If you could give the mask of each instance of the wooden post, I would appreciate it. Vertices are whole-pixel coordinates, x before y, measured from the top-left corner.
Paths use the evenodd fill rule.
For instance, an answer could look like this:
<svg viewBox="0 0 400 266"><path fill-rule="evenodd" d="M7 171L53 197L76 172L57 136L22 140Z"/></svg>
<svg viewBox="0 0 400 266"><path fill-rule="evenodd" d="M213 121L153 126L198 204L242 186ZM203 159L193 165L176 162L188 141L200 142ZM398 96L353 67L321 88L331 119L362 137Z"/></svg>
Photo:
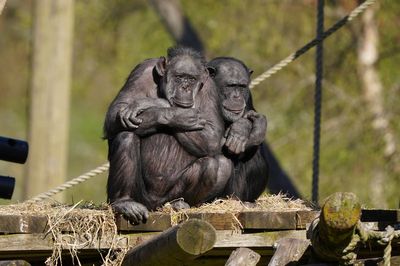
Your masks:
<svg viewBox="0 0 400 266"><path fill-rule="evenodd" d="M173 227L172 227L159 235L135 247L128 252L125 257L122 265L148 266L157 265L180 265L185 262L193 260L197 257L209 250L212 249L216 241L216 232L212 225L207 222L197 219L191 219L181 224Z"/></svg>
<svg viewBox="0 0 400 266"><path fill-rule="evenodd" d="M261 257L259 254L248 248L239 248L235 250L231 253L231 254L225 265L226 266L256 266L259 261Z"/></svg>
<svg viewBox="0 0 400 266"><path fill-rule="evenodd" d="M271 266L282 266L294 264L299 261L307 249L310 244L308 240L297 239L293 238L284 238L276 242L276 248L275 252L268 265Z"/></svg>
<svg viewBox="0 0 400 266"><path fill-rule="evenodd" d="M65 182L67 165L68 151L69 109L72 57L73 16L74 0L41 0L34 2L32 58L32 71L30 89L29 124L29 137L30 151L27 166L26 180L24 186L24 197L27 198L36 195Z"/></svg>
<svg viewBox="0 0 400 266"><path fill-rule="evenodd" d="M328 197L323 206L322 209L319 222L316 227L311 230L313 230L311 239L313 250L318 257L326 261L338 261L343 255L342 251L347 247L351 240L355 230L355 228L361 216L361 206L356 196L352 193L345 193L339 192Z"/></svg>

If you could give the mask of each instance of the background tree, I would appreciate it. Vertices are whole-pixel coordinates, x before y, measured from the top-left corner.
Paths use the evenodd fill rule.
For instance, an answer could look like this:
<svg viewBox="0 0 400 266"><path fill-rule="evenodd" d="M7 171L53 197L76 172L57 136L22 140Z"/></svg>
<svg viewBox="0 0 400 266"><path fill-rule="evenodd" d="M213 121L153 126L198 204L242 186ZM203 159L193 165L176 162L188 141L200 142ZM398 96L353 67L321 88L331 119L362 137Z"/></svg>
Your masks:
<svg viewBox="0 0 400 266"><path fill-rule="evenodd" d="M29 137L30 151L24 190L25 198L33 196L64 182L66 178L68 147L69 113L69 106L72 59L72 45L74 4L73 0L44 0L34 2L32 64L32 73L30 87L29 126Z"/></svg>
<svg viewBox="0 0 400 266"><path fill-rule="evenodd" d="M379 59L378 45L379 41L379 36L377 23L375 17L376 15L377 5L365 11L361 19L361 31L357 35L358 47L357 51L358 59L358 73L361 81L363 97L364 97L367 109L370 114L371 126L376 132L377 137L383 139L382 156L389 161L394 161L397 155L395 137L386 111L384 106L383 95L384 88L377 70L376 66ZM383 208L387 207L387 203L385 197L385 188L389 177L382 167L377 167L374 170L374 179L370 184L371 200ZM391 168L396 174L400 174L396 166Z"/></svg>

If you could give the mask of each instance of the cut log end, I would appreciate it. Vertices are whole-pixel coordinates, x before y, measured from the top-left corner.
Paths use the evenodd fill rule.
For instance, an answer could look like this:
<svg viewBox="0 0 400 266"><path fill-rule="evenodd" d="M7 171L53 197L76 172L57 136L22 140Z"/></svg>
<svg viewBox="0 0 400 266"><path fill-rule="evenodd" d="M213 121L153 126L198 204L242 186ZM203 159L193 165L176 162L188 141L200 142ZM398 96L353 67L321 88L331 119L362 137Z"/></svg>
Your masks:
<svg viewBox="0 0 400 266"><path fill-rule="evenodd" d="M195 219L191 219L186 222L178 229L177 236L177 242L181 248L183 250L189 254L195 255L199 255L213 248L213 246L216 240L216 232L212 225L207 222L201 220Z"/></svg>
<svg viewBox="0 0 400 266"><path fill-rule="evenodd" d="M322 218L327 227L336 230L340 231L344 231L351 230L357 223L360 218L361 212L361 206L357 197L353 193L343 192L338 192L328 197L322 209Z"/></svg>

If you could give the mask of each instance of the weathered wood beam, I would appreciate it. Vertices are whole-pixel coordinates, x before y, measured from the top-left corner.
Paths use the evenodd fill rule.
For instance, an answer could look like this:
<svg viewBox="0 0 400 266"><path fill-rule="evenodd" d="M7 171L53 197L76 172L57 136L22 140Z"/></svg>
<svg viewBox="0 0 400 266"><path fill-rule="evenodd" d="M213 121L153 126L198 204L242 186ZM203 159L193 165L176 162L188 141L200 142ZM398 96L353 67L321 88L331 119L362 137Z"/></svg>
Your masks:
<svg viewBox="0 0 400 266"><path fill-rule="evenodd" d="M211 223L216 230L233 230L238 228L239 222L243 229L258 230L284 230L305 229L307 225L319 215L319 211L285 211L281 212L275 211L261 211L259 212L245 211L237 214L227 213L211 213L207 212L193 213L188 213L187 215L189 219L200 219ZM165 230L171 226L171 218L169 214L158 213L156 212L151 214L146 224L134 225L131 224L121 216L118 216L116 220L118 229L121 231L161 231Z"/></svg>
<svg viewBox="0 0 400 266"><path fill-rule="evenodd" d="M361 206L356 196L352 193L338 192L327 198L322 208L320 216L319 222L313 230L311 240L313 249L317 257L325 261L338 261L343 255L342 251L346 248L351 241L354 232L361 215Z"/></svg>
<svg viewBox="0 0 400 266"><path fill-rule="evenodd" d="M238 248L232 252L225 265L226 266L256 266L259 261L261 257L257 252L255 252L248 248Z"/></svg>
<svg viewBox="0 0 400 266"><path fill-rule="evenodd" d="M290 265L298 262L306 251L310 244L309 240L296 239L288 238L283 238L278 240L276 244L276 248L275 252L268 265L271 266L281 266Z"/></svg>
<svg viewBox="0 0 400 266"><path fill-rule="evenodd" d="M306 225L311 223L319 215L318 211L271 212L265 211L263 212L243 212L235 215L227 213L205 213L189 214L188 217L201 219L207 221L213 225L216 230L227 230L238 229L238 220L245 230L296 230L306 229ZM47 216L33 215L0 215L0 233L10 234L29 233L42 233L47 231ZM121 216L116 216L116 223L119 231L123 233L132 232L158 232L166 230L172 226L170 214L154 212L150 216L146 224L134 225L131 224ZM400 210L370 210L362 209L361 222L368 222L369 228L376 230L383 229L388 225L395 224L400 222ZM372 228L371 222L374 222L374 227ZM68 231L67 227L62 231Z"/></svg>
<svg viewBox="0 0 400 266"><path fill-rule="evenodd" d="M265 232L240 234L241 233L234 233L229 230L224 231L217 231L216 236L216 242L214 247L219 248L237 248L241 247L260 248L272 248L277 239L286 237L291 238L306 239L306 234L305 230L289 230ZM54 244L50 234L41 233L39 234L20 234L0 235L0 259L7 257L7 253L27 250L34 251L51 251ZM143 233L125 234L119 235L120 246L124 248L138 245L148 240L161 234L160 232L141 232ZM110 233L102 236L101 239L95 239L83 247L79 248L82 250L93 249L106 249L110 248L110 244L114 236ZM68 249L68 246L62 246L62 248Z"/></svg>
<svg viewBox="0 0 400 266"><path fill-rule="evenodd" d="M139 266L150 265L148 266L161 264L168 265L180 265L184 262L191 261L213 248L216 241L216 232L212 225L204 221L196 219L191 219L165 231L159 235L135 247L128 252L125 257L122 265L135 265Z"/></svg>
<svg viewBox="0 0 400 266"><path fill-rule="evenodd" d="M222 232L217 230L217 240L214 246L216 248L229 248L227 247L236 248L242 247L255 248L268 248L272 250L274 245L277 240L283 238L287 238L306 239L306 230L281 230L279 231L275 231L252 233L238 234L234 234L230 231L226 231Z"/></svg>
<svg viewBox="0 0 400 266"><path fill-rule="evenodd" d="M23 215L0 215L0 232L4 234L21 233L45 233L47 226L47 216L37 216L29 215L31 216Z"/></svg>

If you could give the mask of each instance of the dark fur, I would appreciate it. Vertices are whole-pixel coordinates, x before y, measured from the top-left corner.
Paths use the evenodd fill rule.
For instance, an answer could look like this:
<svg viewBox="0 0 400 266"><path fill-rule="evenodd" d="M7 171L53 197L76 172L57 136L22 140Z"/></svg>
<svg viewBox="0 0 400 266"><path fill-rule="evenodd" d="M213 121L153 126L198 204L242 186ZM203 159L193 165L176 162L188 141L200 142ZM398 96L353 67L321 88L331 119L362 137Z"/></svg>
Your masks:
<svg viewBox="0 0 400 266"><path fill-rule="evenodd" d="M244 105L243 116L239 116L231 113L227 110L222 110L227 129L227 141L224 148L224 155L232 160L234 164L234 171L232 176L229 180L222 196L233 196L238 198L243 201L255 201L266 188L268 176L268 164L265 153L265 145L264 141L267 123L265 116L256 113L253 105L250 91L248 86L250 82L250 76L252 72L243 62L237 59L229 57L219 57L209 61L208 66L214 68L215 74L214 79L218 88L221 102L228 106L238 107ZM241 139L243 142L244 151L235 150L235 144L241 143ZM231 135L234 135L232 142L227 143ZM221 103L221 108L224 109L224 105Z"/></svg>
<svg viewBox="0 0 400 266"><path fill-rule="evenodd" d="M171 200L182 197L191 205L200 204L214 197L222 191L231 173L232 163L221 155L221 146L220 142L224 132L224 126L218 110L218 93L212 79L208 78L203 58L193 51L185 48L169 49L164 71L162 65L164 58L147 60L139 65L132 71L125 84L115 99L111 104L107 113L104 128L105 136L108 140L110 168L107 187L108 199L116 212L124 214L131 222L136 223L147 220L147 209L152 210ZM180 60L185 64L191 60L203 67L198 71L206 73L205 77L201 77L201 89L194 98L194 105L197 109L176 107L172 99L169 103L163 98L175 92L175 98L181 95L176 93L180 86L186 86L185 80L173 88L166 81L165 76L174 72L174 63ZM135 100L148 103L155 100L154 105L144 110L140 110L138 117L141 121L138 127L127 127L121 124L121 110L137 107ZM162 107L158 104L161 100L167 102Z"/></svg>

